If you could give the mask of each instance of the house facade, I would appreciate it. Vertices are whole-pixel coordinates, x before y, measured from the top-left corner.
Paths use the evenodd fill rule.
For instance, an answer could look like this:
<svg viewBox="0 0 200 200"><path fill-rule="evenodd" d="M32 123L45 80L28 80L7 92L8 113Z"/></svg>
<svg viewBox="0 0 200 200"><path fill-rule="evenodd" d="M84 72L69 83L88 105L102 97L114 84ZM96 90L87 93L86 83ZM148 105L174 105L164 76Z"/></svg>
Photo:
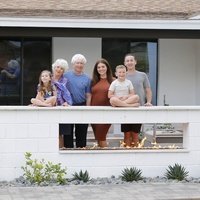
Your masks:
<svg viewBox="0 0 200 200"><path fill-rule="evenodd" d="M76 0L72 2L68 0L34 0L30 1L24 0L19 1L9 0L0 4L0 71L8 69L8 62L19 64L12 66L10 70L18 69L18 79L12 81L12 87L4 87L3 82L6 78L2 78L0 85L0 105L9 105L0 107L1 117L0 124L0 156L2 161L0 167L0 180L11 180L22 175L21 166L25 164L24 151L33 152L37 158L45 158L55 162L59 162L68 167L68 176L81 169L89 170L92 177L118 175L124 167L136 166L144 171L144 176L162 176L167 166L176 162L184 165L191 172L190 176L199 177L199 135L200 125L199 121L200 87L200 23L199 19L200 7L198 0L182 1L170 0L166 1L158 0L151 1L129 0L92 1L84 0ZM35 96L39 73L45 69L51 70L52 63L58 58L66 59L70 65L71 57L78 52L86 56L87 62L84 72L91 76L94 64L98 58L105 57L109 62L113 70L117 64L122 64L124 55L130 52L134 53L138 62L137 69L144 71L148 74L153 92L153 104L159 106L147 107L142 107L135 109L105 107L105 108L74 107L66 108L57 107L53 109L24 106L9 106L13 105L29 105L31 97ZM68 151L60 151L58 145L58 123L113 123L118 125L122 123L129 123L133 121L139 123L181 123L183 127L183 149L139 150L116 150L82 151L78 150ZM170 107L164 107L167 103Z"/></svg>
<svg viewBox="0 0 200 200"><path fill-rule="evenodd" d="M69 1L21 1L14 7L15 1L10 0L5 3L1 3L0 22L0 64L1 70L5 69L9 60L17 60L20 65L20 75L18 81L14 83L19 87L13 93L8 89L5 91L1 88L0 105L28 105L31 97L35 96L39 73L44 69L51 69L51 64L58 58L66 59L70 65L71 57L78 52L86 56L87 62L84 72L91 76L94 65L97 59L104 57L110 62L113 72L116 65L123 63L123 58L125 54L131 52L135 54L139 64L138 70L143 70L148 74L151 84L153 92L153 105L199 105L200 101L200 95L198 91L200 86L200 22L198 18L200 7L197 0L177 2L173 0L166 2L158 1L121 1L120 3L116 1L103 2L99 1L75 1L72 3Z"/></svg>

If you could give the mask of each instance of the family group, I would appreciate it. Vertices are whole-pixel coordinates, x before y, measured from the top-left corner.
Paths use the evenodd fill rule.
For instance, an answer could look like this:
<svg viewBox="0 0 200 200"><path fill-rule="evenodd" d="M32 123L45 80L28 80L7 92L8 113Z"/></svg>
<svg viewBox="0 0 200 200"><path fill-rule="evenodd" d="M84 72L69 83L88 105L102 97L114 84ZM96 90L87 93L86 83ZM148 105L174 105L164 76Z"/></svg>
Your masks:
<svg viewBox="0 0 200 200"><path fill-rule="evenodd" d="M69 67L67 61L63 59L57 59L52 65L52 73L47 70L42 71L39 78L39 83L37 87L37 93L36 97L31 99L31 102L33 106L99 106L128 107L151 106L152 94L149 81L146 73L138 71L135 67L137 62L133 54L130 53L124 56L124 65L119 65L116 67L115 74L116 78L114 77L108 61L102 58L96 62L93 69L92 78L85 74L83 70L87 61L85 57L81 54L76 54L72 57L71 61L73 69L68 71ZM74 133L75 135L75 142L76 148L81 148L86 147L87 139L87 134L88 124L59 124L59 148L65 147L66 148L74 148ZM124 132L124 142L125 146L137 146L139 141L138 136L142 124L123 124L120 131ZM99 147L107 147L106 137L111 124L91 124L94 133L95 139L98 143Z"/></svg>

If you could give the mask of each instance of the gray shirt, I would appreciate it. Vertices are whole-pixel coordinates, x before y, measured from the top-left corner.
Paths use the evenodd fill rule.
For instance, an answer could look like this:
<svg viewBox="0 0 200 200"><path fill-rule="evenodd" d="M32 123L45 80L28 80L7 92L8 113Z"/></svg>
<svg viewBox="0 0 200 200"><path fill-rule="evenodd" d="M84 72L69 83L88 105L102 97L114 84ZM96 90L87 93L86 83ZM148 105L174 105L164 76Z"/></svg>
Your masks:
<svg viewBox="0 0 200 200"><path fill-rule="evenodd" d="M135 74L127 75L126 78L127 79L131 81L133 85L135 94L137 94L138 95L140 99L139 100L140 105L143 106L145 103L146 93L145 89L150 87L149 79L148 78L146 74L147 73L136 71L136 73Z"/></svg>

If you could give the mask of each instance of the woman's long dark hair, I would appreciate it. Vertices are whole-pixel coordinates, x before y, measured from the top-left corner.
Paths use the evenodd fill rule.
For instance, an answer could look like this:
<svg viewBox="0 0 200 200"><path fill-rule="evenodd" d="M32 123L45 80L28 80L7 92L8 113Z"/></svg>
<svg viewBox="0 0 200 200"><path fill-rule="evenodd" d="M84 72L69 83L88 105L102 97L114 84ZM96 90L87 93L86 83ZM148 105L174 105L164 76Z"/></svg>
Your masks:
<svg viewBox="0 0 200 200"><path fill-rule="evenodd" d="M103 58L100 59L96 61L98 62L96 62L93 70L92 79L91 86L93 86L97 84L100 80L101 78L100 79L100 74L98 73L97 68L98 64L101 63L105 64L107 68L107 72L106 73L108 82L111 83L113 80L113 76L111 68L107 60Z"/></svg>

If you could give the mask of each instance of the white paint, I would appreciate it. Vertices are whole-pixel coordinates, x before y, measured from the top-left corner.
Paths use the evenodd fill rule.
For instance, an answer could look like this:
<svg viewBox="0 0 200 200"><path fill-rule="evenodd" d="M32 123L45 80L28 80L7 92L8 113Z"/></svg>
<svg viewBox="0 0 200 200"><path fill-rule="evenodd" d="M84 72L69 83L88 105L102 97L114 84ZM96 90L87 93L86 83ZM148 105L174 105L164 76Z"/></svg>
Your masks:
<svg viewBox="0 0 200 200"><path fill-rule="evenodd" d="M130 29L162 29L166 30L170 29L175 30L200 30L200 21L198 20L143 20L121 19L79 19L57 18L28 18L22 17L24 18L14 17L15 18L9 17L1 17L0 20L0 26L5 27L42 27L65 28L97 28Z"/></svg>
<svg viewBox="0 0 200 200"><path fill-rule="evenodd" d="M25 166L25 161L24 152L30 152L33 154L32 158L40 160L42 157L47 161L51 161L54 163L62 162L62 166L67 166L67 177L71 177L73 173L81 170L87 170L92 177L109 177L112 175L119 176L125 167L130 167L135 166L143 170L143 176L162 176L168 166L177 163L181 164L189 171L189 175L195 177L199 177L200 163L200 149L199 145L200 141L200 122L199 118L200 114L200 106L165 106L150 107L128 108L98 107L93 106L89 107L82 106L78 107L58 107L50 108L23 106L0 106L0 116L2 116L0 123L0 180L11 180L22 175L21 166ZM79 150L59 151L58 146L58 123L130 123L134 121L136 123L184 123L183 134L183 145L184 149L168 150Z"/></svg>
<svg viewBox="0 0 200 200"><path fill-rule="evenodd" d="M200 92L196 92L199 90L200 79L199 68L200 68L199 63L200 56L199 55L199 40L179 39L160 39L159 42L159 60L158 67L159 65L158 74L158 105L163 105L163 98L166 94L166 103L170 105L198 105L200 101L196 95Z"/></svg>
<svg viewBox="0 0 200 200"><path fill-rule="evenodd" d="M84 68L84 72L90 76L91 78L94 66L97 60L101 58L101 38L60 38L55 37L54 39L53 37L53 61L54 61L59 58L63 58L64 59L68 62L70 69L68 70L72 70L71 61L72 56L79 53L84 55L86 57L87 61L86 65Z"/></svg>

